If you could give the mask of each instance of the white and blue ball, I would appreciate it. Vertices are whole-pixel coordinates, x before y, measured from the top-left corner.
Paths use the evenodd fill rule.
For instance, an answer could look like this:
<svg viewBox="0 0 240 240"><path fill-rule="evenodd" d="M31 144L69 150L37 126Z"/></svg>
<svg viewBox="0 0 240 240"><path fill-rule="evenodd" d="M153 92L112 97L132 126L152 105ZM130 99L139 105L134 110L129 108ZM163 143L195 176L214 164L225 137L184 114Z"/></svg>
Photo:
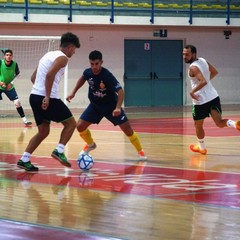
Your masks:
<svg viewBox="0 0 240 240"><path fill-rule="evenodd" d="M80 169L86 171L90 170L93 166L94 165L94 161L91 155L87 154L80 154L77 160L78 165Z"/></svg>

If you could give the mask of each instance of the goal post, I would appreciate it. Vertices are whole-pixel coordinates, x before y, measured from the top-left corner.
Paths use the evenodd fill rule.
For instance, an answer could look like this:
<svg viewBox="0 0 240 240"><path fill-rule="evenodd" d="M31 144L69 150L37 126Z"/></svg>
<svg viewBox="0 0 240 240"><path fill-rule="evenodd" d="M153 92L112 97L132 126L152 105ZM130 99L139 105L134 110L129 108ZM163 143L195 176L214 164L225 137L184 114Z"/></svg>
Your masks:
<svg viewBox="0 0 240 240"><path fill-rule="evenodd" d="M9 49L13 50L13 60L17 62L20 70L20 78L14 82L18 96L21 102L24 109L30 109L29 100L29 96L32 88L32 84L30 80L32 74L34 70L37 66L40 59L47 51L59 50L61 36L24 36L4 35L0 35L0 55L2 60L4 50ZM17 113L12 103L4 93L2 94L3 100L0 101L0 111L12 112L17 115ZM68 85L67 81L68 79L68 65L65 72L63 84L63 88L60 88L60 95L63 99L66 104L67 89Z"/></svg>

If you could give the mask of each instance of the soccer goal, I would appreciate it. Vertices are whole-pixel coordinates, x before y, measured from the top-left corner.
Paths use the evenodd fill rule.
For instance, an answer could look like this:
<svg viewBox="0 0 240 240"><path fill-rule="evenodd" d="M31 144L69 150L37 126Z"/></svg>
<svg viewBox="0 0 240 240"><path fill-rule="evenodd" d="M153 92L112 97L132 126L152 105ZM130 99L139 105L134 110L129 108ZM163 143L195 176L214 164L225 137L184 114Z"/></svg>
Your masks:
<svg viewBox="0 0 240 240"><path fill-rule="evenodd" d="M46 52L59 49L60 41L61 36L6 36L1 35L0 38L0 53L2 59L4 50L9 49L13 50L13 60L17 62L20 70L20 77L14 82L18 95L23 107L26 112L31 109L29 103L29 96L32 88L32 84L30 78L33 72L37 66L40 59ZM0 101L0 115L5 114L11 114L18 115L13 104L7 97L4 93L2 94L3 100ZM68 69L66 68L63 84L65 85L61 89L60 96L65 99L67 92L67 77Z"/></svg>

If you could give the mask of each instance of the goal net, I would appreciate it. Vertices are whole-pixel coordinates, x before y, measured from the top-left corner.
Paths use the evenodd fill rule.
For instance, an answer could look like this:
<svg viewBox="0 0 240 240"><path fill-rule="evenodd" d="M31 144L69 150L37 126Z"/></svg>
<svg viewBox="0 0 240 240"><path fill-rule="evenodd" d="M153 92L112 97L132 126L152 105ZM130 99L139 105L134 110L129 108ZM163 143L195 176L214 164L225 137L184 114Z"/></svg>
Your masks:
<svg viewBox="0 0 240 240"><path fill-rule="evenodd" d="M14 83L19 99L21 103L26 114L31 113L31 109L29 103L29 96L32 88L32 84L30 79L33 72L37 66L40 59L46 52L59 49L60 41L60 37L56 36L0 36L0 55L2 60L4 50L9 49L13 50L13 60L17 62L20 70L20 76ZM17 112L13 103L7 97L3 92L2 95L3 100L0 101L0 116L11 115L15 116L19 116ZM64 96L64 92L64 88L60 88L63 92L60 92L60 96Z"/></svg>

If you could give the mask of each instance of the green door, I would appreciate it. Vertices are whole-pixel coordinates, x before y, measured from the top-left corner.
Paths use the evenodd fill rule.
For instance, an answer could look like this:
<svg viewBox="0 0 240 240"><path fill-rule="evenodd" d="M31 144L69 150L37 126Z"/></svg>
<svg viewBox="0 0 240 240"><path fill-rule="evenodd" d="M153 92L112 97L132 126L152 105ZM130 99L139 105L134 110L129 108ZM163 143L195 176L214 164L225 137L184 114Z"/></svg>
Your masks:
<svg viewBox="0 0 240 240"><path fill-rule="evenodd" d="M125 72L124 70L125 99L125 106L151 106L152 102L152 65L151 58L152 60L152 55L150 47L151 47L151 41L126 40L125 43L125 61L124 65Z"/></svg>
<svg viewBox="0 0 240 240"><path fill-rule="evenodd" d="M125 106L178 106L183 105L183 96L182 57L182 52L183 42L180 40L125 40L124 53L125 54L124 69L125 102Z"/></svg>

